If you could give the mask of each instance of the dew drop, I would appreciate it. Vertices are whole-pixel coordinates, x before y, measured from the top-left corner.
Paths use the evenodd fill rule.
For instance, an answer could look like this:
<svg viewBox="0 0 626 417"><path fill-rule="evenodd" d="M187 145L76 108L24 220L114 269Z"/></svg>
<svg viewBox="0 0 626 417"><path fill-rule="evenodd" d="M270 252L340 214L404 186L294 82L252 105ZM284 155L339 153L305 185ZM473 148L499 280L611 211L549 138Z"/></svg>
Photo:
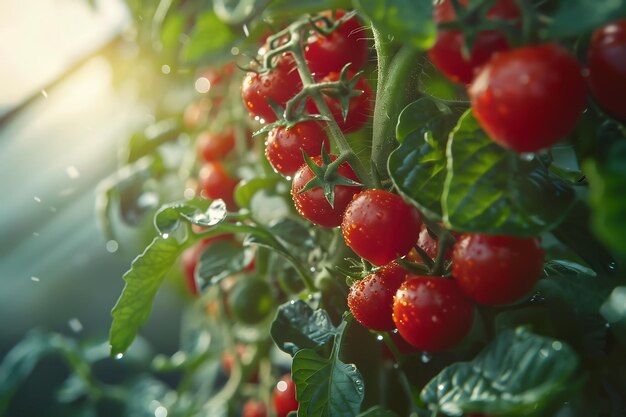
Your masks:
<svg viewBox="0 0 626 417"><path fill-rule="evenodd" d="M282 392L286 391L288 387L286 382L284 381L279 381L276 386L276 389L281 392Z"/></svg>
<svg viewBox="0 0 626 417"><path fill-rule="evenodd" d="M380 342L384 340L384 337L382 335L378 335L376 339Z"/></svg>
<svg viewBox="0 0 626 417"><path fill-rule="evenodd" d="M123 353L119 353L115 355L115 359L117 360L121 360L123 358L124 354Z"/></svg>
<svg viewBox="0 0 626 417"><path fill-rule="evenodd" d="M615 270L617 266L615 262L610 262L608 266L609 269L611 270Z"/></svg>
<svg viewBox="0 0 626 417"><path fill-rule="evenodd" d="M157 407L154 413L155 415L155 417L167 417L168 413L168 411L165 407L161 406Z"/></svg>
<svg viewBox="0 0 626 417"><path fill-rule="evenodd" d="M36 282L40 282L40 278L35 276L32 276L30 277L31 281Z"/></svg>
<svg viewBox="0 0 626 417"><path fill-rule="evenodd" d="M431 361L433 356L426 352L423 352L421 355L420 359L422 363L427 363Z"/></svg>
<svg viewBox="0 0 626 417"><path fill-rule="evenodd" d="M77 318L73 318L68 321L68 325L73 332L78 333L81 331L82 331L83 327L82 323Z"/></svg>
<svg viewBox="0 0 626 417"><path fill-rule="evenodd" d="M34 196L34 201L38 202L39 204L42 200L37 196Z"/></svg>
<svg viewBox="0 0 626 417"><path fill-rule="evenodd" d="M552 343L552 347L555 351L559 351L561 350L563 346L561 342L559 341L555 341Z"/></svg>

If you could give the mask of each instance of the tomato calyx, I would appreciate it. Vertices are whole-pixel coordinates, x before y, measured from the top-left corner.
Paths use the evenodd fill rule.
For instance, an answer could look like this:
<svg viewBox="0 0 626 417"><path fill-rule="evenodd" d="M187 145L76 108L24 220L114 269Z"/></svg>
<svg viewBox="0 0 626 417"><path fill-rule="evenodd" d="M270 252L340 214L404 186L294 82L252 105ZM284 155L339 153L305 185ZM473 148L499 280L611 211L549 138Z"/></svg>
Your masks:
<svg viewBox="0 0 626 417"><path fill-rule="evenodd" d="M338 101L340 105L342 118L344 122L347 120L350 104L350 100L354 97L362 96L365 92L364 90L355 88L361 77L365 73L362 70L349 77L350 73L349 72L350 64L346 64L341 71L337 81L330 81L317 84L317 87L323 95L325 95Z"/></svg>
<svg viewBox="0 0 626 417"><path fill-rule="evenodd" d="M336 170L347 160L340 155L333 161L324 147L322 147L321 153L322 165L317 165L313 159L303 151L303 157L307 165L315 176L302 187L296 194L301 194L309 190L320 187L323 191L326 198L332 209L334 208L335 190L335 186L346 186L363 187L363 184L341 175Z"/></svg>

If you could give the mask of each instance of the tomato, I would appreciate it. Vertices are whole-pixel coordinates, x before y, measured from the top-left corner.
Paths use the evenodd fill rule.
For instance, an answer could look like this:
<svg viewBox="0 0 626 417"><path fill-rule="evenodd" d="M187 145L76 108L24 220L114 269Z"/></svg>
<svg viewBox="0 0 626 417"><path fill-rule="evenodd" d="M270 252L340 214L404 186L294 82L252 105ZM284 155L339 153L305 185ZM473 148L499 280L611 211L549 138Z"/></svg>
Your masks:
<svg viewBox="0 0 626 417"><path fill-rule="evenodd" d="M364 65L368 57L368 46L366 29L361 24L357 18L353 17L346 21L329 35L325 36L317 32L313 32L309 37L305 49L305 58L308 64L310 70L314 75L323 76L331 72L339 72L346 64L351 63L350 69L355 72L360 70ZM337 10L334 18L338 20L347 13L343 10ZM322 14L332 19L332 13L328 11Z"/></svg>
<svg viewBox="0 0 626 417"><path fill-rule="evenodd" d="M463 55L464 36L462 32L457 30L444 30L438 32L436 44L428 51L429 58L438 69L452 81L467 84L471 82L477 69L487 63L493 54L500 51L508 50L509 46L505 36L499 31L484 31L479 33L474 40L468 58ZM487 17L494 20L514 19L519 17L519 11L513 0L499 0L488 12ZM443 23L455 20L456 16L449 0L446 0L435 7L435 22ZM461 1L462 6L467 7L468 1Z"/></svg>
<svg viewBox="0 0 626 417"><path fill-rule="evenodd" d="M393 319L401 336L414 347L423 351L434 352L445 350L451 348L463 339L470 330L473 319L473 306L467 297L463 294L454 280L436 277L422 276L409 276L397 291L393 306Z"/></svg>
<svg viewBox="0 0 626 417"><path fill-rule="evenodd" d="M296 388L289 374L285 374L276 385L273 391L272 396L273 402L277 417L285 417L292 411L296 411L298 408L298 403L296 399Z"/></svg>
<svg viewBox="0 0 626 417"><path fill-rule="evenodd" d="M593 34L588 53L588 60L589 82L593 93L601 107L617 119L626 122L626 105L624 101L626 94L626 19L622 19L596 30Z"/></svg>
<svg viewBox="0 0 626 417"><path fill-rule="evenodd" d="M507 304L516 301L530 292L543 273L544 253L537 238L520 238L508 236L499 236L479 234L464 234L458 241L453 252L453 265L452 274L463 292L480 304L494 305Z"/></svg>
<svg viewBox="0 0 626 417"><path fill-rule="evenodd" d="M299 123L289 129L283 126L278 127L269 131L265 146L265 154L272 167L278 172L285 176L290 177L301 167L304 162L302 150L309 156L319 156L323 145L326 152L330 152L330 145L324 130L318 122L312 120Z"/></svg>
<svg viewBox="0 0 626 417"><path fill-rule="evenodd" d="M190 129L194 129L198 127L202 124L206 122L209 114L212 108L212 101L207 99L201 99L190 103L190 104L185 107L183 114L183 124L186 128Z"/></svg>
<svg viewBox="0 0 626 417"><path fill-rule="evenodd" d="M496 55L478 74L469 89L474 114L480 124L496 143L519 152L535 152L553 145L572 131L586 104L586 90L579 63L572 55L555 43L522 48Z"/></svg>
<svg viewBox="0 0 626 417"><path fill-rule="evenodd" d="M222 368L227 376L231 375L234 364L234 358L232 353L228 351L223 351L221 358L221 362ZM250 355L247 347L243 344L237 342L235 349L237 355L242 364L250 364ZM247 382L253 383L257 383L259 379L258 370L254 370L247 379Z"/></svg>
<svg viewBox="0 0 626 417"><path fill-rule="evenodd" d="M377 266L381 266L407 254L417 240L422 223L419 212L412 206L408 204L399 196L383 190L375 189L369 189L355 196L346 209L341 227L346 244L357 254Z"/></svg>
<svg viewBox="0 0 626 417"><path fill-rule="evenodd" d="M438 241L431 236L425 224L422 224L421 230L417 241L417 245L431 258L435 259L438 253ZM421 257L417 253L415 249L411 249L407 256L410 261L417 262L422 262ZM452 248L448 248L444 256L444 260L450 260L452 255ZM454 233L452 233L455 238L458 236Z"/></svg>
<svg viewBox="0 0 626 417"><path fill-rule="evenodd" d="M380 331L393 330L395 325L392 319L392 312L393 298L397 290L404 280L408 272L393 261L361 280L356 282L350 289L347 300L350 310L357 321L367 328Z"/></svg>
<svg viewBox="0 0 626 417"><path fill-rule="evenodd" d="M364 91L360 95L351 97L349 102L346 120L343 119L341 104L339 100L325 95L323 97L334 119L343 133L349 133L357 131L363 127L369 120L371 116L373 107L373 93L367 81L362 76L355 85L354 89ZM320 80L320 82L334 82L339 80L340 73L336 72L332 72ZM319 110L312 100L308 100L306 107L310 114L319 114ZM349 70L348 78L352 77L353 73Z"/></svg>
<svg viewBox="0 0 626 417"><path fill-rule="evenodd" d="M229 129L223 132L214 133L207 131L201 132L196 139L196 147L198 156L203 160L207 162L223 159L225 157L235 148L235 135L233 129Z"/></svg>
<svg viewBox="0 0 626 417"><path fill-rule="evenodd" d="M238 183L238 180L234 178L229 174L221 163L217 161L213 161L204 164L199 172L197 190L201 197L213 199L223 199L229 209L237 208L233 196L234 189Z"/></svg>
<svg viewBox="0 0 626 417"><path fill-rule="evenodd" d="M208 242L201 241L188 248L181 254L180 263L181 267L189 292L193 295L198 295L199 292L195 278L195 272L200 257L207 246Z"/></svg>
<svg viewBox="0 0 626 417"><path fill-rule="evenodd" d="M251 325L256 324L262 321L272 312L274 305L272 290L267 281L261 278L252 276L242 277L234 286L228 297L228 301L229 309L236 320L242 323Z"/></svg>
<svg viewBox="0 0 626 417"><path fill-rule="evenodd" d="M263 402L255 400L248 400L243 407L242 413L242 417L267 417L267 407Z"/></svg>
<svg viewBox="0 0 626 417"><path fill-rule="evenodd" d="M279 59L276 67L267 72L263 73L248 72L243 81L241 91L244 104L251 116L262 123L275 122L277 117L266 99L270 99L279 105L284 108L288 100L300 91L302 87L302 83L296 67L296 63L291 54L283 54Z"/></svg>
<svg viewBox="0 0 626 417"><path fill-rule="evenodd" d="M292 183L291 193L296 209L303 217L316 224L326 227L335 227L341 224L343 213L353 197L361 191L361 187L340 185L334 187L334 205L332 208L327 200L321 187L314 188L301 193L299 193L310 180L314 178L314 174L306 164L303 164L295 174ZM358 178L348 163L344 163L339 166L336 172L340 175L354 181L358 182ZM319 166L322 166L322 158L318 156L311 159ZM330 155L331 160L336 160L336 155Z"/></svg>

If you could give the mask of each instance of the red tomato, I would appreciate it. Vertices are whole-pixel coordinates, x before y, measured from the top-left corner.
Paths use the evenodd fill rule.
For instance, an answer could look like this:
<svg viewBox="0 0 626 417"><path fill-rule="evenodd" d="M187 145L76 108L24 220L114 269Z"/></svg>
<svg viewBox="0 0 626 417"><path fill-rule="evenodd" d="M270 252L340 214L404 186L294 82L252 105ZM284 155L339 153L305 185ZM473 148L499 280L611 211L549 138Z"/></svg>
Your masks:
<svg viewBox="0 0 626 417"><path fill-rule="evenodd" d="M304 162L302 151L303 150L311 157L321 155L322 145L328 153L330 150L330 145L325 132L318 122L314 121L305 121L296 125L289 129L283 126L277 127L269 132L265 145L265 154L272 167L278 172L285 176L290 177L301 167Z"/></svg>
<svg viewBox="0 0 626 417"><path fill-rule="evenodd" d="M626 122L626 105L625 101L626 93L626 19L622 19L596 30L593 34L589 48L588 55L589 82L593 93L601 107L617 119Z"/></svg>
<svg viewBox="0 0 626 417"><path fill-rule="evenodd" d="M331 207L327 200L321 187L311 189L302 193L299 193L310 180L314 178L314 174L306 164L303 164L293 177L291 193L296 208L299 213L313 223L326 227L335 227L341 224L343 212L353 197L361 191L361 187L339 185L334 188L335 195L334 202L334 207ZM358 182L358 178L348 163L342 163L337 170L337 173L342 176ZM312 158L318 166L322 166L322 158L320 156ZM336 155L330 155L331 160L336 160Z"/></svg>
<svg viewBox="0 0 626 417"><path fill-rule="evenodd" d="M543 273L544 253L537 238L526 239L507 236L498 236L479 234L464 234L458 241L453 252L453 275L462 291L474 300L481 304L494 305L507 304L516 301L530 292Z"/></svg>
<svg viewBox="0 0 626 417"><path fill-rule="evenodd" d="M436 258L438 251L438 241L432 238L426 226L423 223L418 239L417 244L421 249L425 251L428 256L434 259ZM417 262L422 262L421 258L413 248L407 255L407 257L410 261ZM444 256L444 260L450 260L452 255L452 248L449 248L446 252ZM455 239L457 236L454 232Z"/></svg>
<svg viewBox="0 0 626 417"><path fill-rule="evenodd" d="M233 196L234 189L238 183L238 180L230 176L222 164L216 160L203 165L199 172L198 183L198 192L203 198L218 199L223 199L229 209L237 208Z"/></svg>
<svg viewBox="0 0 626 417"><path fill-rule="evenodd" d="M462 340L470 330L473 319L473 307L471 303L461 291L453 280L438 277L418 276L409 276L396 293L393 309L393 319L401 336L412 345L421 350L429 352L443 351L452 347Z"/></svg>
<svg viewBox="0 0 626 417"><path fill-rule="evenodd" d="M231 375L234 364L234 358L231 352L227 351L223 351L221 358L221 362L222 368L224 372L227 376ZM245 344L237 343L235 348L237 355L241 361L245 362L248 355L249 357L248 349ZM253 383L257 383L259 379L258 370L254 370L248 377L248 382Z"/></svg>
<svg viewBox="0 0 626 417"><path fill-rule="evenodd" d="M371 189L363 192L354 197L346 209L341 227L346 244L357 254L377 266L381 266L407 254L417 240L422 222L418 211L412 206L408 204L399 196L383 190Z"/></svg>
<svg viewBox="0 0 626 417"><path fill-rule="evenodd" d="M267 407L263 402L254 400L248 400L244 405L242 412L242 417L267 417Z"/></svg>
<svg viewBox="0 0 626 417"><path fill-rule="evenodd" d="M296 388L289 374L285 374L280 380L275 387L272 394L273 402L277 417L285 417L292 411L296 411L298 408L298 403L296 399Z"/></svg>
<svg viewBox="0 0 626 417"><path fill-rule="evenodd" d="M371 117L373 106L373 93L367 81L362 76L357 82L354 89L364 91L361 95L355 96L350 99L348 107L348 113L345 122L342 115L342 110L340 101L325 95L323 97L336 122L343 133L349 133L357 131L363 127ZM332 72L323 78L320 82L333 82L339 80L340 73L336 72ZM319 110L312 100L308 100L306 107L308 112L312 114L319 114ZM351 70L348 74L349 78L353 76Z"/></svg>
<svg viewBox="0 0 626 417"><path fill-rule="evenodd" d="M235 148L235 138L233 129L229 129L219 133L213 133L208 131L204 131L199 134L196 140L196 147L198 156L203 160L207 162L223 159L225 157Z"/></svg>
<svg viewBox="0 0 626 417"><path fill-rule="evenodd" d="M205 99L201 99L196 101L195 101L186 106L183 115L183 124L186 128L190 129L194 129L198 127L207 121L207 118L212 107L212 103L211 100Z"/></svg>
<svg viewBox="0 0 626 417"><path fill-rule="evenodd" d="M478 33L471 46L471 50L468 58L463 55L464 36L462 32L457 30L445 30L438 33L436 43L428 52L429 58L438 69L452 81L467 84L471 82L477 69L487 63L493 54L500 51L508 50L509 46L505 36L499 31L486 31ZM493 20L514 19L519 18L519 11L513 0L499 0L486 15ZM443 23L455 20L456 16L449 0L446 0L435 7L434 15L436 23ZM465 7L469 1L461 1L461 5Z"/></svg>
<svg viewBox="0 0 626 417"><path fill-rule="evenodd" d="M576 59L564 49L554 43L522 48L496 55L478 74L469 89L474 114L481 125L494 141L503 146L519 152L534 152L551 146L572 131L586 104L586 89L580 66Z"/></svg>
<svg viewBox="0 0 626 417"><path fill-rule="evenodd" d="M201 241L188 248L181 254L180 263L181 267L189 292L193 295L197 295L199 293L195 278L195 272L200 257L207 246L208 242Z"/></svg>
<svg viewBox="0 0 626 417"><path fill-rule="evenodd" d="M278 119L266 99L271 99L279 105L284 108L288 100L300 91L302 87L302 83L296 67L296 63L291 54L283 54L278 61L277 66L269 72L263 73L248 72L245 77L242 84L242 98L245 106L252 117L264 123L274 122Z"/></svg>
<svg viewBox="0 0 626 417"><path fill-rule="evenodd" d="M351 288L347 299L348 305L355 319L364 326L370 329L381 331L393 330L395 325L392 319L392 308L394 295L406 277L407 271L394 262L392 262L361 280L356 282Z"/></svg>
<svg viewBox="0 0 626 417"><path fill-rule="evenodd" d="M357 18L354 17L346 21L328 36L315 32L308 38L305 50L305 58L312 73L318 76L323 76L331 72L339 72L346 64L351 63L350 69L356 72L360 70L364 65L368 57L368 35L363 27ZM343 10L337 10L335 17L337 20L344 16L346 12ZM325 16L332 18L332 12L328 11L323 13Z"/></svg>

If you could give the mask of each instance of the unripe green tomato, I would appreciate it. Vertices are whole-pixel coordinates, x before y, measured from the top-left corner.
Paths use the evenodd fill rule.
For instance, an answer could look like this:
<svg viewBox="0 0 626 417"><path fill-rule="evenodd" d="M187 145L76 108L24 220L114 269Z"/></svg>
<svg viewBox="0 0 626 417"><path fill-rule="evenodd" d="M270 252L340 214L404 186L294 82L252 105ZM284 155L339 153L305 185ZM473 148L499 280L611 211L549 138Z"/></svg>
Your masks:
<svg viewBox="0 0 626 417"><path fill-rule="evenodd" d="M242 323L251 325L256 324L262 321L270 314L274 307L274 303L271 286L264 280L257 277L246 277L244 276L236 283L228 297L228 303L231 312L236 320Z"/></svg>

